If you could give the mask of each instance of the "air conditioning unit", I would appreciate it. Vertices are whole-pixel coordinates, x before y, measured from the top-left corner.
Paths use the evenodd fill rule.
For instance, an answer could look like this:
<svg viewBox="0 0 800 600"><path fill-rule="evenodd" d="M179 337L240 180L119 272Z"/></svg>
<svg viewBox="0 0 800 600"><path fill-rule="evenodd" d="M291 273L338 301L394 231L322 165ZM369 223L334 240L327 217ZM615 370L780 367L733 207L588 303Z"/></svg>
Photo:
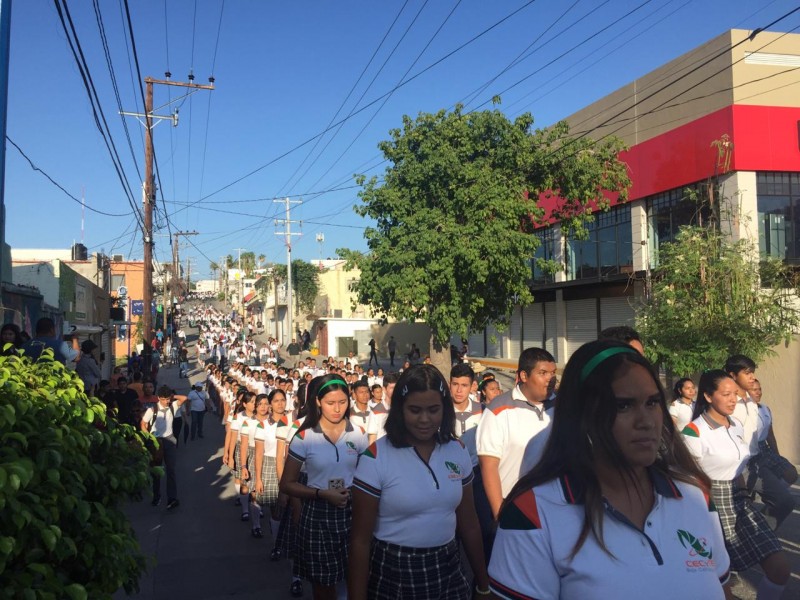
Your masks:
<svg viewBox="0 0 800 600"><path fill-rule="evenodd" d="M123 262L124 260L124 256L120 254L116 254L112 255L112 261L117 262Z"/></svg>

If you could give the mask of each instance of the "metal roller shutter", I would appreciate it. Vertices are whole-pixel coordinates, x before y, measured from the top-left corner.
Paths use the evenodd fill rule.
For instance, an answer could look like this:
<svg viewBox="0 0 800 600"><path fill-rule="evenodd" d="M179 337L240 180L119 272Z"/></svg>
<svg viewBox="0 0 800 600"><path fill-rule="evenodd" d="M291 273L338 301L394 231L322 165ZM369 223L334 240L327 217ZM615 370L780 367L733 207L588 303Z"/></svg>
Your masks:
<svg viewBox="0 0 800 600"><path fill-rule="evenodd" d="M634 326L635 322L635 312L630 303L634 297L617 297L615 298L601 298L600 311L601 330L609 327L623 325Z"/></svg>
<svg viewBox="0 0 800 600"><path fill-rule="evenodd" d="M547 302L543 304L544 322L544 349L551 353L556 360L559 361L558 349L556 341L557 337L556 302Z"/></svg>
<svg viewBox="0 0 800 600"><path fill-rule="evenodd" d="M477 357L486 356L484 344L484 335L483 330L479 332L471 332L468 338L469 352L469 356L475 356Z"/></svg>
<svg viewBox="0 0 800 600"><path fill-rule="evenodd" d="M580 347L584 343L596 340L598 335L597 320L597 300L593 298L581 300L574 300L566 302L566 311L567 349L565 360L568 360L572 353Z"/></svg>
<svg viewBox="0 0 800 600"><path fill-rule="evenodd" d="M507 342L505 346L508 350L506 358L517 359L522 351L522 337L523 333L522 328L522 307L515 307L511 317L510 325L506 335Z"/></svg>
<svg viewBox="0 0 800 600"><path fill-rule="evenodd" d="M526 306L523 310L523 320L522 343L523 348L538 347L543 347L544 339L544 321L543 304L539 303Z"/></svg>

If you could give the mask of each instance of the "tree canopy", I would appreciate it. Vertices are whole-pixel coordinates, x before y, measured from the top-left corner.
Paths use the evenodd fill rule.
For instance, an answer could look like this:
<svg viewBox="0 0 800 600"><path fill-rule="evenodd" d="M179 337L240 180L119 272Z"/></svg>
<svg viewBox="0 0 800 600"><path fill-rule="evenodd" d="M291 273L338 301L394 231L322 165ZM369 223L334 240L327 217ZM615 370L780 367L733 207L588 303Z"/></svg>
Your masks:
<svg viewBox="0 0 800 600"><path fill-rule="evenodd" d="M293 283L292 288L296 305L301 310L312 311L319 291L319 271L318 267L306 261L299 259L292 260L292 277ZM275 265L274 270L274 277L281 281L286 281L287 273L286 265Z"/></svg>
<svg viewBox="0 0 800 600"><path fill-rule="evenodd" d="M709 226L684 226L679 232L674 242L663 244L659 251L659 266L653 271L650 297L637 315L637 327L644 340L647 357L679 376L686 376L710 368L721 368L728 356L741 353L758 362L771 353L774 345L787 340L800 328L800 314L797 310L797 283L791 270L778 259L759 256L757 247L748 239L733 241L712 222Z"/></svg>
<svg viewBox="0 0 800 600"><path fill-rule="evenodd" d="M583 136L570 137L566 122L545 130L533 130L533 119L528 112L511 121L498 110L464 113L458 105L454 110L403 118L402 128L394 129L379 146L389 164L382 179L356 177L362 188L356 212L375 221L365 232L369 253L340 249L350 268L359 267L362 275L354 287L358 302L370 306L377 316L425 320L431 328L434 349L446 348L451 334L467 335L469 329L480 330L490 322L506 324L515 304L529 304L533 299L529 286L532 259L539 241L532 233L545 214L537 199L546 194L559 198L554 215L565 228L580 235L593 210L608 207L605 191L619 192L624 200L628 181L625 165L616 158L623 145L615 138L598 144Z"/></svg>

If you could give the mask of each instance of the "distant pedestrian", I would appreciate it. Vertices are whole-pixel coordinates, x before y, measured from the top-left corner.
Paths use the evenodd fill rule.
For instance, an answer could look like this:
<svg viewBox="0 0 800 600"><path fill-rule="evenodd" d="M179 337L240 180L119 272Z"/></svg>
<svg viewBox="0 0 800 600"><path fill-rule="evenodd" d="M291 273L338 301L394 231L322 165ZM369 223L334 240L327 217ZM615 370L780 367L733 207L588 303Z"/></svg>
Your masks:
<svg viewBox="0 0 800 600"><path fill-rule="evenodd" d="M192 389L188 395L190 401L191 421L191 434L190 439L194 441L196 437L203 438L203 423L206 410L207 400L207 396L202 390L203 384L199 382L193 384Z"/></svg>
<svg viewBox="0 0 800 600"><path fill-rule="evenodd" d="M373 337L368 344L370 348L369 362L367 366L371 366L373 359L375 362L376 366L378 366L378 359L376 349L376 343Z"/></svg>
<svg viewBox="0 0 800 600"><path fill-rule="evenodd" d="M390 365L394 367L394 360L397 347L397 343L392 335L387 345L390 357Z"/></svg>

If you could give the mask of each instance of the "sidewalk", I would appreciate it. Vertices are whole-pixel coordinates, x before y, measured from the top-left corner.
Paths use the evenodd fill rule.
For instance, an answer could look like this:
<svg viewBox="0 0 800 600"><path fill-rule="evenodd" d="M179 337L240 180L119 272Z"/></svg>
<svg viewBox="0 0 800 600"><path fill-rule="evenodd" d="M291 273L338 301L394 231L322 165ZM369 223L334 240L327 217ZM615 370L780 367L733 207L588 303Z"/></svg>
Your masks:
<svg viewBox="0 0 800 600"><path fill-rule="evenodd" d="M228 468L221 464L224 430L218 416L208 413L204 423L205 437L184 444L182 434L178 449L177 480L180 507L167 511L164 500L159 507L151 507L149 490L143 501L129 505L127 511L138 537L143 553L152 558L148 570L140 580L140 593L129 597L122 590L115 595L116 599L133 598L144 600L209 599L236 598L258 600L268 597L277 600L289 599L290 569L288 561L270 562L268 556L272 546L266 519L262 521L265 537L261 540L250 537L250 524L239 520L241 512L234 504L235 497ZM159 374L159 384L169 385L182 395L189 391L190 381L205 380L193 361L190 379L178 379L178 367L163 368ZM304 586L305 598L311 598L311 587L306 582Z"/></svg>

